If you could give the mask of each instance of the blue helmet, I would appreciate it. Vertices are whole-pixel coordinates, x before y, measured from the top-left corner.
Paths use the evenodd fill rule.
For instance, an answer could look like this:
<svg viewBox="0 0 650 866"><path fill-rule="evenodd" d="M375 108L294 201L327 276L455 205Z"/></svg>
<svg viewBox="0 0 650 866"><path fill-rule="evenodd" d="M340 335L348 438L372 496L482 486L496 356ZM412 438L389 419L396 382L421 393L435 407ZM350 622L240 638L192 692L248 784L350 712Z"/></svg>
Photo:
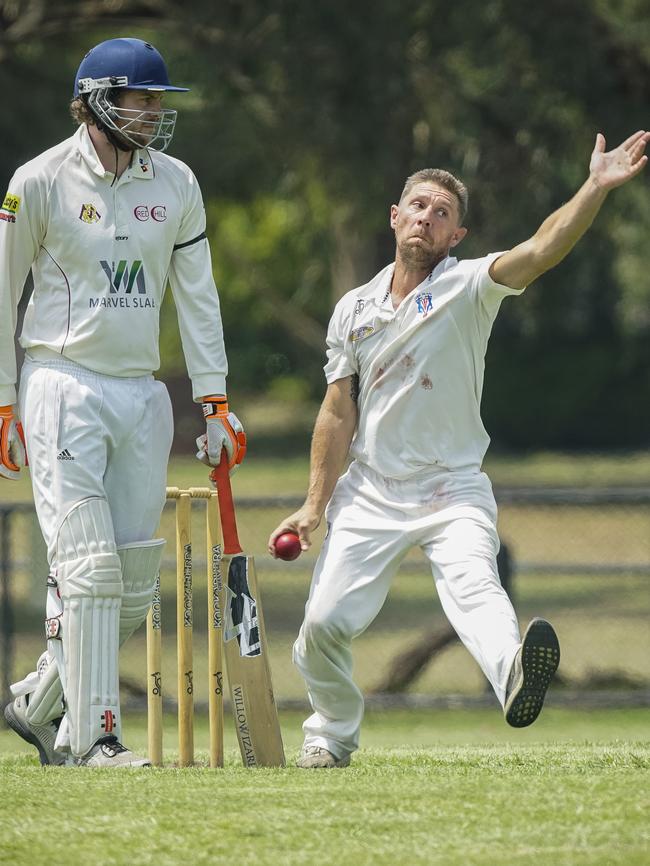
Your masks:
<svg viewBox="0 0 650 866"><path fill-rule="evenodd" d="M126 148L131 149L144 146L158 150L165 150L172 138L176 119L176 112L170 109L142 112L120 108L114 104L115 92L121 90L143 90L155 92L166 91L185 92L189 89L171 85L164 60L160 54L150 43L134 38L117 38L102 42L90 50L83 59L76 74L74 85L74 96L83 98L100 126L111 139L117 134L117 142L121 147L126 141Z"/></svg>
<svg viewBox="0 0 650 866"><path fill-rule="evenodd" d="M130 89L175 91L185 92L189 89L171 85L164 60L158 51L150 43L134 38L117 38L102 42L90 50L83 59L76 74L74 85L74 97L78 96L100 86L109 87L122 87Z"/></svg>

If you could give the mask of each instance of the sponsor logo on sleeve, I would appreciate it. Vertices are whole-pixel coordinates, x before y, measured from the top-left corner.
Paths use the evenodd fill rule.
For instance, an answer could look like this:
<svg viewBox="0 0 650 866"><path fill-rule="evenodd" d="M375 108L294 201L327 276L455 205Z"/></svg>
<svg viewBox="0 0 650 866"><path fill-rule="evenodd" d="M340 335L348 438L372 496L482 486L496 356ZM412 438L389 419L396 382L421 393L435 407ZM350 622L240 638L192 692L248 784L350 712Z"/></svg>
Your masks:
<svg viewBox="0 0 650 866"><path fill-rule="evenodd" d="M21 200L19 196L7 192L4 198L0 212L0 220L10 223L16 223L16 215L20 207Z"/></svg>
<svg viewBox="0 0 650 866"><path fill-rule="evenodd" d="M88 224L92 224L97 222L101 219L101 215L93 204L82 204L79 216L80 220Z"/></svg>
<svg viewBox="0 0 650 866"><path fill-rule="evenodd" d="M6 193L2 206L2 210L15 214L18 212L20 206L21 200L19 196L10 193Z"/></svg>

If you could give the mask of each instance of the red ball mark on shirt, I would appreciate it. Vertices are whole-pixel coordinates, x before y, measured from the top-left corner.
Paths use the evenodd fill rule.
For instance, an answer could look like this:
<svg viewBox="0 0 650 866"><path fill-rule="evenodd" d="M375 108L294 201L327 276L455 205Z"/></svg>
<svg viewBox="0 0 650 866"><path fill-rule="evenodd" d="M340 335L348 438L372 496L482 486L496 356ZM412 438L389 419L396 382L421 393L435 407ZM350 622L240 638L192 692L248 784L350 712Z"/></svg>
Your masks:
<svg viewBox="0 0 650 866"><path fill-rule="evenodd" d="M421 386L425 390L432 390L433 386L432 380L430 378L428 374L424 374L421 378L420 382Z"/></svg>
<svg viewBox="0 0 650 866"><path fill-rule="evenodd" d="M406 369L410 369L415 363L413 357L408 354L400 358L399 364Z"/></svg>
<svg viewBox="0 0 650 866"><path fill-rule="evenodd" d="M375 373L374 378L374 382L379 385L384 384L379 381L395 363L393 358L389 358L382 366L378 367Z"/></svg>

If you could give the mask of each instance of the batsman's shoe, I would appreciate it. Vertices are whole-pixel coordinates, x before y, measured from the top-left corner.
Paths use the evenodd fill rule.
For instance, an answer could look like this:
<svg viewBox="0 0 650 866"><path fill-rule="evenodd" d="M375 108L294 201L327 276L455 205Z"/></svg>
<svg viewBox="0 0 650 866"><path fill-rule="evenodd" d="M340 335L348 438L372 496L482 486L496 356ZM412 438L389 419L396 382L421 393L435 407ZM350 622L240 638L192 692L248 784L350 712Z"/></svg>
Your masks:
<svg viewBox="0 0 650 866"><path fill-rule="evenodd" d="M560 655L559 641L553 627L544 619L534 618L529 625L513 662L507 686L504 713L507 723L514 727L525 727L533 723L541 711L548 686L559 665Z"/></svg>
<svg viewBox="0 0 650 866"><path fill-rule="evenodd" d="M305 746L302 750L296 765L297 767L306 769L327 768L341 768L349 766L350 762L349 754L339 760L330 752L324 748L315 746Z"/></svg>
<svg viewBox="0 0 650 866"><path fill-rule="evenodd" d="M63 765L72 761L71 757L66 753L55 750L54 745L62 717L45 724L32 724L27 721L26 714L29 699L29 695L21 695L5 706L4 713L5 718L10 728L27 742L37 748L41 765Z"/></svg>
<svg viewBox="0 0 650 866"><path fill-rule="evenodd" d="M85 756L76 759L76 765L96 768L115 767L137 767L150 766L150 760L143 758L138 758L118 741L117 737L108 735L99 739Z"/></svg>

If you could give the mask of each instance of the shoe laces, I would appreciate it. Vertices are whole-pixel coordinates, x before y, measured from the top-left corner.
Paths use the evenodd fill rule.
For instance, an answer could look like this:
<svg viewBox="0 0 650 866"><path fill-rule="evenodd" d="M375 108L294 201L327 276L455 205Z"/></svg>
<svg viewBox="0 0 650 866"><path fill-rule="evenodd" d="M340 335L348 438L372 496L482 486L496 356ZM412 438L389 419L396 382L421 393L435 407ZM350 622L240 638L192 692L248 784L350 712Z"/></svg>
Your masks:
<svg viewBox="0 0 650 866"><path fill-rule="evenodd" d="M319 756L326 753L328 751L324 748L319 746L307 746L303 748L302 753L305 756Z"/></svg>
<svg viewBox="0 0 650 866"><path fill-rule="evenodd" d="M102 751L106 756L111 758L121 753L128 751L118 740L114 735L109 735L98 740L96 744L100 746Z"/></svg>

